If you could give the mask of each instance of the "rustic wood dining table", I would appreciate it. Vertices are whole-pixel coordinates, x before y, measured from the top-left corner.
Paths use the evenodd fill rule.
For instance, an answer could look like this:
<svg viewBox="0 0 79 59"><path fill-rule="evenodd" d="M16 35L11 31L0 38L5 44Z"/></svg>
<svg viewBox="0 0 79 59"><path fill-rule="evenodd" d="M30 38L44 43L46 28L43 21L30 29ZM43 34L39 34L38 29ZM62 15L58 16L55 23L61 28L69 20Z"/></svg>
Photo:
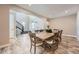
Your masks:
<svg viewBox="0 0 79 59"><path fill-rule="evenodd" d="M50 37L54 36L54 33L48 33L44 31L45 32L42 32L36 33L36 37L40 38L42 41L46 41L45 40L50 38ZM36 43L34 43L34 52L36 55ZM36 41L36 39L33 40Z"/></svg>
<svg viewBox="0 0 79 59"><path fill-rule="evenodd" d="M37 37L44 41L45 40L54 35L54 33L50 33L44 32L39 32L41 33L36 33L36 37Z"/></svg>

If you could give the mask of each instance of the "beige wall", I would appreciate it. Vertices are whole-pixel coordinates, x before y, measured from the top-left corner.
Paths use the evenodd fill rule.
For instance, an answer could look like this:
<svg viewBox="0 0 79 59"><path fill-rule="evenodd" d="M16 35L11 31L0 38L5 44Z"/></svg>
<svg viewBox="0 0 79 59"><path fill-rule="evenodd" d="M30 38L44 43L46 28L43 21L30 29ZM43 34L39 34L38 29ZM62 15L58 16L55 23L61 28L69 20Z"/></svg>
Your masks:
<svg viewBox="0 0 79 59"><path fill-rule="evenodd" d="M53 19L50 21L50 25L52 28L52 29L56 28L57 29L63 29L63 34L68 35L75 35L76 37L76 15L70 15L72 16L68 16L57 18Z"/></svg>
<svg viewBox="0 0 79 59"><path fill-rule="evenodd" d="M0 5L0 46L4 45L9 43L9 7L11 6L5 5Z"/></svg>

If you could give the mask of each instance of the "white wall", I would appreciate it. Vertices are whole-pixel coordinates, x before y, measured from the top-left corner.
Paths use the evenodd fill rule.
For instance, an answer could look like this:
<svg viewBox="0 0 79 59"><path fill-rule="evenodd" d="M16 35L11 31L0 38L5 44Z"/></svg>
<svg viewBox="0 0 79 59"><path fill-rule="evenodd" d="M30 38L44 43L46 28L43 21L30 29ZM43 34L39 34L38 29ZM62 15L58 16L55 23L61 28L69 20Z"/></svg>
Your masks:
<svg viewBox="0 0 79 59"><path fill-rule="evenodd" d="M15 38L16 37L15 34L15 23L16 25L15 20L15 15L13 11L14 10L10 10L9 17L9 32L10 36L9 34L10 38Z"/></svg>
<svg viewBox="0 0 79 59"><path fill-rule="evenodd" d="M0 5L0 46L4 45L9 44L9 12L10 6L8 5Z"/></svg>
<svg viewBox="0 0 79 59"><path fill-rule="evenodd" d="M77 19L76 23L77 27L76 25L77 29L77 38L79 41L79 10L77 13L77 17L76 21Z"/></svg>
<svg viewBox="0 0 79 59"><path fill-rule="evenodd" d="M66 16L58 18L53 19L50 21L50 25L52 29L62 29L63 30L63 34L67 35L76 36L76 15L69 15L71 16Z"/></svg>

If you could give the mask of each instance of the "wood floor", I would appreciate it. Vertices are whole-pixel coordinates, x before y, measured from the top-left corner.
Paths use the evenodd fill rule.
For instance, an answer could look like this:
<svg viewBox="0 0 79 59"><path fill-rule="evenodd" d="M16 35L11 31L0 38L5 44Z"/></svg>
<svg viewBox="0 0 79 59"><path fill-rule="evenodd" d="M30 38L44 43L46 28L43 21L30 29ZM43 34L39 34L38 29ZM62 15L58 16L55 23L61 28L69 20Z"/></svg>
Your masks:
<svg viewBox="0 0 79 59"><path fill-rule="evenodd" d="M79 54L79 41L76 40L78 39L71 37L62 37L62 41L59 46L57 50L56 49L55 54ZM52 51L48 52L46 53L52 54Z"/></svg>
<svg viewBox="0 0 79 59"><path fill-rule="evenodd" d="M11 39L10 42L11 45L8 47L1 49L0 48L0 52L1 54L33 54L33 50L32 48L32 53L30 53L30 49L29 51L30 47L30 39L28 35L29 34L25 34L23 35L17 37L19 38L15 39ZM72 37L64 37L66 36L62 37L62 41L59 46L57 50L56 49L55 54L79 54L79 42L76 38ZM37 47L37 54L52 54L52 51L47 52L45 51L44 50L42 47Z"/></svg>
<svg viewBox="0 0 79 59"><path fill-rule="evenodd" d="M58 50L55 52L58 54L68 54L66 53L71 54L79 54L79 42L76 38L70 37L65 37L61 38L63 39L60 45L59 46Z"/></svg>

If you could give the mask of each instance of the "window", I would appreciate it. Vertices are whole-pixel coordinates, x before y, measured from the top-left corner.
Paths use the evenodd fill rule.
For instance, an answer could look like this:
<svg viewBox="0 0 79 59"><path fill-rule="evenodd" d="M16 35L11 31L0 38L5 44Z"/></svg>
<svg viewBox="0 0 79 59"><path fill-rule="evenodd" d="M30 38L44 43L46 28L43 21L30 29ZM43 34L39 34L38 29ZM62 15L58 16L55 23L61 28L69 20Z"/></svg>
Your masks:
<svg viewBox="0 0 79 59"><path fill-rule="evenodd" d="M39 30L44 29L44 23L41 18L34 16L30 16L30 27L29 25L31 31L32 30Z"/></svg>

